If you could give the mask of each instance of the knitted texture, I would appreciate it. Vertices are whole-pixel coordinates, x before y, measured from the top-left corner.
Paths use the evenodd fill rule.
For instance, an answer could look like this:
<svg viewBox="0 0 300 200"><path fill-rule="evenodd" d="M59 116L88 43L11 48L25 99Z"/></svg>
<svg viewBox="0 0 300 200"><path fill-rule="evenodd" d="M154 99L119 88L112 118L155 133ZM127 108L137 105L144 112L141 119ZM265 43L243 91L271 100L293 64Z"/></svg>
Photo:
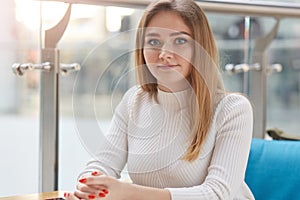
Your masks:
<svg viewBox="0 0 300 200"><path fill-rule="evenodd" d="M221 96L215 106L213 120L207 137L196 160L189 162L181 159L186 152L192 138L190 124L191 112L196 110L195 105L191 105L190 100L193 94L191 89L174 93L158 91L158 102L136 85L126 93L116 109L109 129L103 141L99 141L99 151L96 155L95 160L90 161L83 173L95 170L99 170L108 175L118 178L126 163L128 172L133 183L152 187L165 188L170 191L172 200L229 199L255 199L244 181L245 172L252 138L253 116L251 104L244 96L237 94L229 94Z"/></svg>

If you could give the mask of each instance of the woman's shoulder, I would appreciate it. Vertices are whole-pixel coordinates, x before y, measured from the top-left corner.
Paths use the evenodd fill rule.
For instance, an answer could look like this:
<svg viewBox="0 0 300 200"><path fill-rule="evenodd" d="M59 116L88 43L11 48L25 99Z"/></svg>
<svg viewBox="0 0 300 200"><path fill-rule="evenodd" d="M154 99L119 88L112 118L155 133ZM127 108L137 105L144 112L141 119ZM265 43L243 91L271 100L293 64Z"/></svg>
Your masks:
<svg viewBox="0 0 300 200"><path fill-rule="evenodd" d="M142 88L142 87L138 85L133 85L135 86L130 87L125 93L123 96L123 100L129 100L136 99L137 97L145 95L146 93Z"/></svg>
<svg viewBox="0 0 300 200"><path fill-rule="evenodd" d="M225 93L222 97L215 110L213 122L215 130L217 130L219 136L224 133L229 132L223 130L244 130L242 131L236 131L236 134L242 133L248 135L249 137L252 135L253 119L253 111L252 106L249 99L244 94L236 93Z"/></svg>
<svg viewBox="0 0 300 200"><path fill-rule="evenodd" d="M134 85L126 91L122 98L121 103L126 104L126 106L130 106L134 105L139 102L144 101L148 102L149 100L149 96L148 92L144 91L141 86L137 85Z"/></svg>
<svg viewBox="0 0 300 200"><path fill-rule="evenodd" d="M218 93L217 96L217 106L222 105L228 105L243 104L247 104L251 105L249 100L247 96L245 94L233 92L224 92L222 93Z"/></svg>
<svg viewBox="0 0 300 200"><path fill-rule="evenodd" d="M224 112L226 113L231 112L238 110L242 110L250 112L252 112L252 106L250 101L247 96L243 95L245 94L230 92L231 93L225 92L227 93L221 93L217 95L217 99L218 99L215 111L215 113Z"/></svg>
<svg viewBox="0 0 300 200"><path fill-rule="evenodd" d="M136 85L135 85L131 87L124 93L115 110L117 112L115 113L120 113L123 115L127 115L132 111L135 106L134 105L139 101L140 97L144 95L145 93L140 86Z"/></svg>

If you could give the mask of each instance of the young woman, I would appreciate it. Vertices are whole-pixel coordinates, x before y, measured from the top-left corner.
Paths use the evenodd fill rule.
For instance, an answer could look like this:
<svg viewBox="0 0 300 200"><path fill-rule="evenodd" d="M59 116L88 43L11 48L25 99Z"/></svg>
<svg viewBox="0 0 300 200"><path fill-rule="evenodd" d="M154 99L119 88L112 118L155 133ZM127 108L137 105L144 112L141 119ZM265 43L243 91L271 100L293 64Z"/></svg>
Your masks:
<svg viewBox="0 0 300 200"><path fill-rule="evenodd" d="M162 200L241 199L255 199L244 181L244 177L251 143L253 119L251 106L248 100L242 95L225 93L218 70L218 54L213 35L207 20L203 12L196 3L191 0L160 0L152 3L146 10L140 22L136 40L136 69L140 85L130 89L117 107L108 132L96 159L88 163L86 168L79 177L76 191L72 193L65 193L66 199L92 199L99 198L117 200ZM132 183L124 182L118 179L122 170L126 164Z"/></svg>

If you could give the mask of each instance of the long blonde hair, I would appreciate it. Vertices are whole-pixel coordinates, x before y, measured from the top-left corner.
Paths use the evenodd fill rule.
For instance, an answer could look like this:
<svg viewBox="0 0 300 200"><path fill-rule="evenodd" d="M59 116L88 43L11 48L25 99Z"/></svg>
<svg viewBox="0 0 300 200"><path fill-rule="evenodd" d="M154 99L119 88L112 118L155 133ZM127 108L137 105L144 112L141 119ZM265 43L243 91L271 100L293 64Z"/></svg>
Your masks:
<svg viewBox="0 0 300 200"><path fill-rule="evenodd" d="M191 117L192 121L192 141L183 158L184 160L191 161L195 160L198 156L209 131L213 115L216 92L218 89L223 90L223 85L219 73L219 56L214 37L206 17L202 9L192 0L160 0L151 3L146 10L140 21L136 37L135 62L138 80L143 90L147 92L157 99L157 83L155 77L151 74L146 65L143 52L144 38L144 32L150 21L154 15L161 11L172 11L178 13L192 32L192 36L195 42L194 55L192 62L193 67L189 78L190 84L194 91L195 96L194 105L198 108L193 110L198 110L198 112L193 112Z"/></svg>

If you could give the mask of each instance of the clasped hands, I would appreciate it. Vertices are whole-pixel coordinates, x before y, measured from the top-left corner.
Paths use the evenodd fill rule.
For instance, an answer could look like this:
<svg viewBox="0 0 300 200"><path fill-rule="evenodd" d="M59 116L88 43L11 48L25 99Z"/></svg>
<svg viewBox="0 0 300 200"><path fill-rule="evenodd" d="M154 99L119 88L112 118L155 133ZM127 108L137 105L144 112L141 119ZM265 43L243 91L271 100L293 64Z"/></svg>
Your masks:
<svg viewBox="0 0 300 200"><path fill-rule="evenodd" d="M65 193L64 196L67 200L75 200L84 199L89 200L94 199L117 200L122 200L126 199L125 194L126 188L131 184L124 182L123 182L113 177L108 176L98 171L95 171L89 174L86 174L80 177L74 193L68 192Z"/></svg>

